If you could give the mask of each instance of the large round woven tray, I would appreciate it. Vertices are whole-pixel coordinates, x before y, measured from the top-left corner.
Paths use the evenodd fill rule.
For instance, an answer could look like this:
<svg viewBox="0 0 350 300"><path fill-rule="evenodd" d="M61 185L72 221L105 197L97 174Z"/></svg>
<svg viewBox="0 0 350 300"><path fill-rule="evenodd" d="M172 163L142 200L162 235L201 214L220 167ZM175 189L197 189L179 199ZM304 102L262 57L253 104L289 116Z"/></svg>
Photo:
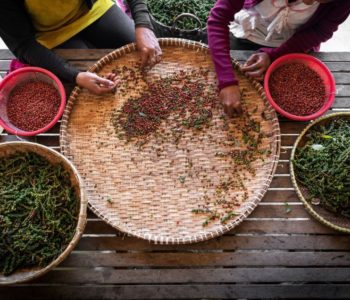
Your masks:
<svg viewBox="0 0 350 300"><path fill-rule="evenodd" d="M307 141L307 135L310 130L316 126L322 125L324 126L328 124L333 120L341 118L350 120L350 112L340 112L338 113L334 113L320 118L309 124L302 132L299 136L294 145L291 155L291 160L290 169L292 182L295 188L299 198L303 203L306 209L312 216L325 225L330 227L341 232L350 233L350 219L346 217L336 215L328 210L327 210L319 205L315 205L311 203L306 199L310 199L307 187L299 184L296 178L294 166L293 162L297 148L304 146Z"/></svg>
<svg viewBox="0 0 350 300"><path fill-rule="evenodd" d="M155 134L148 137L148 142L140 149L132 142L127 143L117 137L111 121L113 110L121 107L128 97L137 94L140 88L139 83L129 89L126 96L121 93L100 96L96 96L76 87L73 91L67 105L61 125L60 140L62 153L74 162L85 180L90 208L101 218L114 227L128 234L159 243L189 243L201 241L221 235L238 225L252 212L264 195L270 184L279 158L280 142L280 132L277 116L266 100L261 85L250 80L237 71L244 96L245 106L255 120L261 122L261 131L264 135L260 149L268 154L252 163L253 173L245 172L237 174L235 165L226 157L221 157L220 153L242 147L238 141L236 147L225 144L226 133L221 108L213 112L213 125L199 132L188 129L177 145L169 143L159 144ZM166 76L182 70L189 71L201 67L209 69L208 83L216 84L215 71L206 45L192 41L168 38L159 40L163 53L163 61L147 73L147 80ZM131 66L140 60L134 44L130 44L110 53L95 64L90 70L103 75L112 71L115 67ZM205 221L208 216L194 213L197 208L207 205L212 209L218 209L221 216L225 213L213 203L218 193L225 193L226 199L236 199L235 215L223 222L221 218ZM241 200L243 192L239 187L225 191L218 190L219 183L228 178L233 182L241 177L246 189L246 199ZM171 120L164 121L158 131L169 132L171 127ZM242 121L240 117L229 121L239 131ZM234 63L234 67L238 70L238 63Z"/></svg>
<svg viewBox="0 0 350 300"><path fill-rule="evenodd" d="M45 146L39 144L28 142L9 142L0 144L0 157L8 156L18 152L33 152L43 157L53 164L62 164L65 170L70 174L72 186L74 187L79 203L79 214L75 233L73 238L60 255L45 267L22 268L16 271L12 274L8 276L5 276L0 273L0 285L16 284L35 279L43 275L58 265L67 257L77 244L81 237L85 227L87 218L87 201L86 194L83 187L83 183L77 170L69 160L61 154Z"/></svg>

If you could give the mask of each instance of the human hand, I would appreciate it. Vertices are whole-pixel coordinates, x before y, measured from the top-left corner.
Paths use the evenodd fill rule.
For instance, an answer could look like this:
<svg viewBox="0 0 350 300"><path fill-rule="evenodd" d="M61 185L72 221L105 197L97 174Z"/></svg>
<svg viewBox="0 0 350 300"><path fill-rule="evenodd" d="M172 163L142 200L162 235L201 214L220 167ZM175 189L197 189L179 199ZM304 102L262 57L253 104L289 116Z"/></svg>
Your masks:
<svg viewBox="0 0 350 300"><path fill-rule="evenodd" d="M221 90L219 95L221 102L223 105L225 113L230 117L233 117L242 114L242 108L240 100L241 100L241 96L240 92L239 87L238 85L233 85L225 87Z"/></svg>
<svg viewBox="0 0 350 300"><path fill-rule="evenodd" d="M250 76L258 80L263 80L265 72L271 63L269 56L264 52L259 52L261 53L256 53L250 56L246 63L241 67L241 71Z"/></svg>
<svg viewBox="0 0 350 300"><path fill-rule="evenodd" d="M112 91L116 86L118 82L116 82L116 75L111 73L106 76L108 78L104 78L99 76L94 73L90 72L79 72L76 78L76 81L77 85L83 88L85 88L89 91L95 94L99 95Z"/></svg>
<svg viewBox="0 0 350 300"><path fill-rule="evenodd" d="M142 66L148 66L153 67L155 64L160 62L161 58L162 52L157 39L155 36L153 31L145 27L137 27L135 31L136 39L136 44L138 49L140 53Z"/></svg>

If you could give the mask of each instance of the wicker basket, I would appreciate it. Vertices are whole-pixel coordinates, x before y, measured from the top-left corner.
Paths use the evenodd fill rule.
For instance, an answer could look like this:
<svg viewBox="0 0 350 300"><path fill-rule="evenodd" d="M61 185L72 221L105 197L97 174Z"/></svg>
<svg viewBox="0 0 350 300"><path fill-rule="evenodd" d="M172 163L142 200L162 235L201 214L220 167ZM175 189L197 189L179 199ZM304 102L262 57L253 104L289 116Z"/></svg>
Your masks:
<svg viewBox="0 0 350 300"><path fill-rule="evenodd" d="M307 211L316 219L320 222L329 227L336 230L347 233L350 233L350 219L345 217L335 215L335 214L324 208L319 205L314 205L305 199L308 198L308 192L307 187L301 185L297 182L293 162L297 148L302 147L306 143L309 130L318 125L327 125L331 121L335 119L344 118L350 120L350 112L341 112L339 113L334 113L320 118L309 124L302 132L299 136L294 145L291 155L291 159L290 170L292 182L296 190L297 194L299 198L303 203Z"/></svg>
<svg viewBox="0 0 350 300"><path fill-rule="evenodd" d="M160 22L151 14L150 15L151 21L155 31L157 37L164 37L181 38L186 39L203 42L203 43L207 43L207 29L205 25L203 26L201 22L198 17L192 14L188 13L183 13L178 16L174 18L173 24L172 26L168 26ZM185 18L189 18L195 20L198 24L198 29L187 30L181 29L177 27L177 22Z"/></svg>
<svg viewBox="0 0 350 300"><path fill-rule="evenodd" d="M79 216L74 237L64 251L57 258L44 268L38 268L20 269L8 276L3 276L0 272L0 285L20 283L37 278L43 275L63 261L70 253L77 244L82 234L86 224L87 216L87 199L83 188L83 184L79 174L71 162L61 154L53 150L42 145L28 142L9 142L0 144L0 155L1 157L10 155L16 152L33 152L44 157L50 162L56 164L61 163L71 176L71 181L80 202Z"/></svg>
<svg viewBox="0 0 350 300"><path fill-rule="evenodd" d="M255 163L256 175L247 174L247 182L249 199L240 206L238 215L224 224L216 221L203 228L203 216L193 215L193 211L206 193L213 194L216 189L207 187L206 177L218 182L221 176L234 174L234 168L215 154L232 148L221 144L226 134L223 130L222 109L218 110L212 118L215 125L196 135L190 130L185 130L185 135L177 147L169 143L165 145L162 154L157 157L155 149L159 146L155 137L151 137L149 142L141 152L131 143L126 143L118 139L110 120L114 109L119 108L129 96L135 96L143 86L136 83L125 96L122 92L100 96L93 95L76 87L73 91L67 105L61 124L60 141L62 153L74 162L85 181L90 208L102 219L114 227L124 232L153 242L177 244L203 241L223 234L241 223L256 207L269 187L278 162L280 147L280 134L278 120L275 112L266 100L263 89L260 84L249 79L239 72L238 63L234 63L240 82L240 86L245 90L247 102L251 103L254 117L261 122L262 130L268 134L263 143L271 152L267 159ZM208 83L216 84L216 76L207 46L200 43L186 40L170 39L159 39L163 52L163 61L147 73L147 81L185 70L203 67L209 70ZM102 58L89 70L103 75L110 72L117 66L121 67L134 65L139 59L134 43L123 47ZM199 170L200 175L187 176L186 182L178 180L188 171L188 159L193 160L193 166ZM170 131L172 124L164 125L161 130ZM235 119L238 127L241 119ZM264 119L263 114L270 117Z"/></svg>

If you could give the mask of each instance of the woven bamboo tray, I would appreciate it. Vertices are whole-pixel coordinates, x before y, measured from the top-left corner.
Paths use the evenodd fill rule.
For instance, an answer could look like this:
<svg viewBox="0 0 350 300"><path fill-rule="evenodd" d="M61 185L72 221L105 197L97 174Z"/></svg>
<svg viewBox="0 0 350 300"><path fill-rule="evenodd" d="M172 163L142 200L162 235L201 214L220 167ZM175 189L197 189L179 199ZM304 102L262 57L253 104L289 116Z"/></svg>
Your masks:
<svg viewBox="0 0 350 300"><path fill-rule="evenodd" d="M295 188L299 198L303 203L307 211L317 220L325 225L341 232L350 233L350 219L345 217L335 215L335 214L318 205L311 204L310 201L306 200L309 196L307 187L300 185L296 179L295 171L293 162L297 148L304 146L307 141L307 135L310 129L317 125L327 125L331 121L335 119L344 118L350 120L350 112L340 112L338 113L334 113L320 118L309 124L301 133L296 141L292 150L291 156L291 160L290 169L292 182Z"/></svg>
<svg viewBox="0 0 350 300"><path fill-rule="evenodd" d="M246 105L253 118L261 123L261 129L266 135L262 140L261 148L270 153L253 163L254 174L247 172L235 172L236 167L229 159L220 157L218 153L240 148L239 141L235 147L225 145L226 134L222 117L222 108L213 112L213 126L199 132L187 130L178 145L160 142L155 133L148 138L148 142L140 149L132 142L127 143L119 139L111 123L112 114L115 109L121 107L128 97L137 95L143 87L138 83L131 87L126 95L118 93L100 96L93 95L76 87L71 94L61 123L60 140L62 153L74 162L85 181L90 208L102 219L114 227L128 234L159 243L171 243L175 244L199 242L221 235L238 225L252 212L264 195L270 184L278 161L280 148L280 131L276 113L267 102L261 85L245 77L237 70ZM166 38L159 41L163 51L163 61L146 74L147 80L163 78L181 70L188 71L201 67L209 69L208 83L216 84L214 68L206 45L188 40ZM224 214L223 210L214 200L218 192L218 186L229 177L234 181L241 177L247 191L247 197L242 200L243 192L240 188L225 190L225 199L236 199L235 216L224 222L219 218L211 221L204 227L206 216L193 213L193 210L203 205ZM139 60L135 45L130 43L104 57L89 70L103 75L118 67L135 65ZM160 131L169 132L171 125L171 118L161 125ZM239 131L242 121L239 117L229 122ZM189 168L189 159L193 168L193 173ZM234 63L234 67L238 69L238 63Z"/></svg>
<svg viewBox="0 0 350 300"><path fill-rule="evenodd" d="M9 142L0 144L0 156L7 156L17 152L28 152L30 151L38 154L45 158L50 162L56 164L61 163L70 175L72 184L76 191L80 204L79 216L75 233L72 240L62 253L57 258L44 268L35 268L21 269L8 276L3 276L0 272L0 285L20 283L40 277L55 267L67 257L77 244L85 228L87 217L87 200L82 181L77 171L71 162L61 154L45 146L39 144L27 142Z"/></svg>

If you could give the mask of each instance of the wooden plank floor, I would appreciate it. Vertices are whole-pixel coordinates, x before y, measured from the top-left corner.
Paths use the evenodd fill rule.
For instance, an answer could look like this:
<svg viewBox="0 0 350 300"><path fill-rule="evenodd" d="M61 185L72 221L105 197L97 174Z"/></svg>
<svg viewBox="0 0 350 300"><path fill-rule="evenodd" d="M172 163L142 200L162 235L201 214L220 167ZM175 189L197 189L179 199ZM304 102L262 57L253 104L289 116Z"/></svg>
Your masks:
<svg viewBox="0 0 350 300"><path fill-rule="evenodd" d="M350 299L350 236L333 231L313 220L305 210L295 193L290 180L289 167L289 158L292 146L298 135L307 123L291 122L281 117L282 151L275 177L265 197L252 214L238 227L221 237L201 243L189 245L156 245L143 240L127 236L106 224L90 212L86 229L82 238L75 250L60 266L34 282L8 287L0 287L0 300L15 299L201 299L226 299L233 298L256 299L266 298L315 299ZM333 72L337 83L337 95L332 111L350 110L350 53L320 53L315 56L323 60ZM83 71L110 50L59 50L61 54ZM29 140L44 144L59 151L59 123L52 130ZM12 56L7 50L0 50L0 74L4 76ZM17 140L17 137L1 133L0 142ZM241 61L248 57L249 53L235 51L234 57ZM71 91L72 85L66 85L67 92ZM286 202L291 209L287 210Z"/></svg>

